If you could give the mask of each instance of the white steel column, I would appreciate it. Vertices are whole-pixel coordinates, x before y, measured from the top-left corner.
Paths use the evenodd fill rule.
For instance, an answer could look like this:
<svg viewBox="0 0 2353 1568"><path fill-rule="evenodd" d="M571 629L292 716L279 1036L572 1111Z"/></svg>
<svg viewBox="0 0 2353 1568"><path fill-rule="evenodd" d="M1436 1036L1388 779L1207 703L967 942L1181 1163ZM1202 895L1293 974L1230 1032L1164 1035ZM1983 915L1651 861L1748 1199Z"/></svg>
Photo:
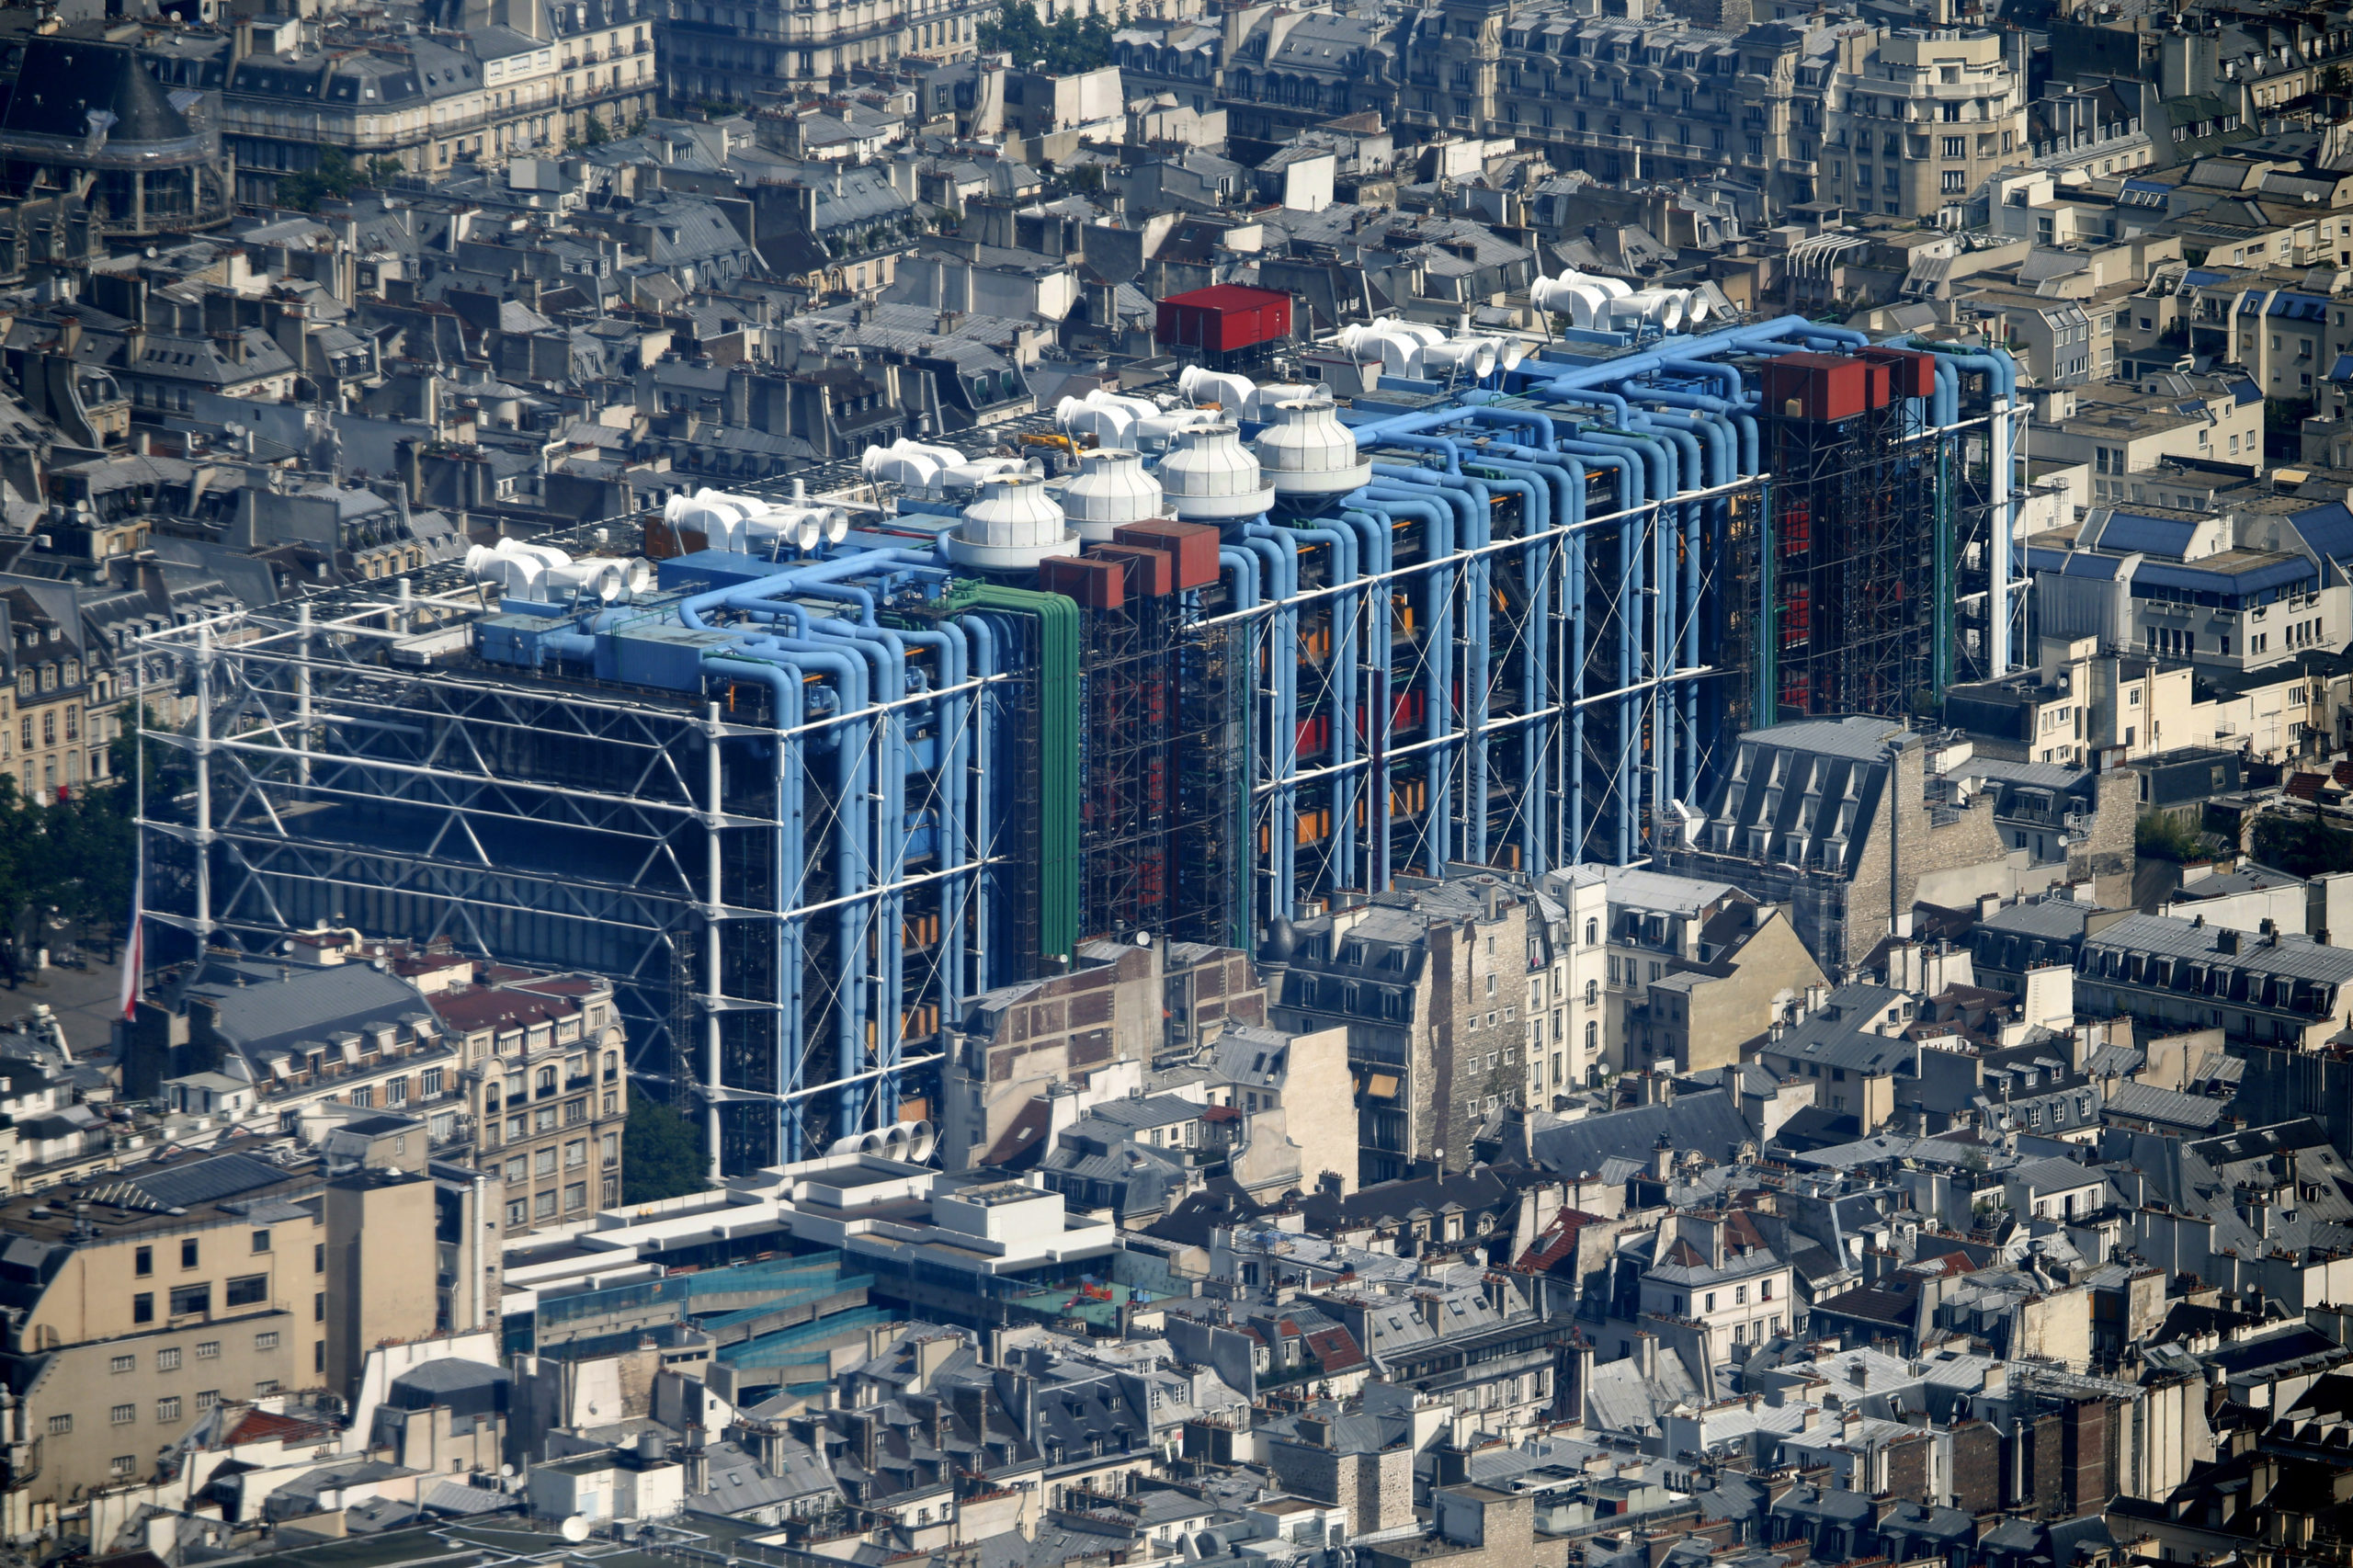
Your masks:
<svg viewBox="0 0 2353 1568"><path fill-rule="evenodd" d="M2015 533L2011 472L2016 411L2008 399L1996 397L1989 425L1992 505L1989 513L1990 582L1988 671L1995 679L2008 674L2010 664L2010 597L2012 553Z"/></svg>
<svg viewBox="0 0 2353 1568"><path fill-rule="evenodd" d="M199 625L197 630L196 664L197 704L197 729L195 749L196 795L196 820L194 869L196 908L194 926L199 949L204 947L212 929L210 868L210 850L212 840L210 758L213 639L210 625Z"/></svg>
<svg viewBox="0 0 2353 1568"><path fill-rule="evenodd" d="M718 703L709 703L704 731L706 741L707 807L704 818L707 855L707 902L704 913L704 963L707 988L703 996L705 1063L702 1089L705 1104L706 1157L708 1179L716 1186L722 1178L720 1085L722 1081L721 998L722 994L721 915L724 905L720 827L722 821L722 775L720 744L722 728Z"/></svg>

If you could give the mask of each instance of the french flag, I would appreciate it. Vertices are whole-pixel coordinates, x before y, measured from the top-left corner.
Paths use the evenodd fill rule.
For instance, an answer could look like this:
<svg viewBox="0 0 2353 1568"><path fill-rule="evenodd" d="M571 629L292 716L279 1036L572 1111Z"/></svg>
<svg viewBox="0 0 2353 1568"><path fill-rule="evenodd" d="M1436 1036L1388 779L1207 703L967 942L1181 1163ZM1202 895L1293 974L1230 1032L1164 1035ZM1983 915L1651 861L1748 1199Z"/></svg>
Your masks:
<svg viewBox="0 0 2353 1568"><path fill-rule="evenodd" d="M134 878L133 900L123 956L119 994L119 1016L126 1021L134 1021L142 970L143 966L143 856L142 862Z"/></svg>

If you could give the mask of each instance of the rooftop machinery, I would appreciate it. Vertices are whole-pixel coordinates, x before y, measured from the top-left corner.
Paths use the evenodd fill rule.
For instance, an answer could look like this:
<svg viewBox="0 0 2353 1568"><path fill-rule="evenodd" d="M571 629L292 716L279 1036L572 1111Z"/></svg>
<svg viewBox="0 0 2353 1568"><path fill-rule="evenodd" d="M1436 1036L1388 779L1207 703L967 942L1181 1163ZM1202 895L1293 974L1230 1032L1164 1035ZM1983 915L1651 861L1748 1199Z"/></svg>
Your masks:
<svg viewBox="0 0 2353 1568"><path fill-rule="evenodd" d="M198 672L194 723L148 738L188 753L195 788L148 806L153 907L200 937L261 937L322 920L610 974L631 1021L637 1070L701 1109L716 1169L775 1164L927 1109L942 1028L986 989L1072 962L1086 941L1156 935L1246 944L1269 915L1469 861L1529 869L1643 858L1737 730L1787 712L1905 701L1907 684L1967 678L1999 655L1966 641L1970 592L1971 528L2002 524L2013 370L2006 355L1868 346L1858 333L1790 318L1638 346L1592 328L1532 358L1417 354L1456 381L1392 374L1346 409L1313 389L1190 374L1180 403L1097 395L1060 411L1078 472L907 441L865 454L865 483L811 496L678 495L644 531L650 562L615 558L598 530L480 551L465 575L326 606L296 605L165 632Z"/></svg>

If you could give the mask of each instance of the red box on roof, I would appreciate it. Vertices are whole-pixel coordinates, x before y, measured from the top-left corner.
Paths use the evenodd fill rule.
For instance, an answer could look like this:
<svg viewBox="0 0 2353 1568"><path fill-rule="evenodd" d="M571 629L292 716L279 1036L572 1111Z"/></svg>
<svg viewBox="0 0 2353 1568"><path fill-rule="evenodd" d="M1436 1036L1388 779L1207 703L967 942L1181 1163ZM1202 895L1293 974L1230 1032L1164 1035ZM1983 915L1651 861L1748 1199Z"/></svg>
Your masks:
<svg viewBox="0 0 2353 1568"><path fill-rule="evenodd" d="M1121 609L1125 601L1126 563L1114 560L1080 557L1053 557L1040 563L1039 585L1043 591L1063 595L1075 600L1083 608L1100 610Z"/></svg>
<svg viewBox="0 0 2353 1568"><path fill-rule="evenodd" d="M1862 413L1867 407L1870 390L1865 361L1854 358L1811 353L1792 353L1766 359L1762 364L1763 410L1768 415L1825 422L1843 420Z"/></svg>
<svg viewBox="0 0 2353 1568"><path fill-rule="evenodd" d="M1893 401L1891 388L1892 384L1891 367L1884 363L1865 358L1863 361L1865 373L1866 406L1874 409L1885 407Z"/></svg>
<svg viewBox="0 0 2353 1568"><path fill-rule="evenodd" d="M1163 597L1174 592L1174 555L1169 550L1120 542L1094 545L1088 553L1094 558L1126 562L1133 568L1127 579L1128 591L1138 597Z"/></svg>
<svg viewBox="0 0 2353 1568"><path fill-rule="evenodd" d="M1898 348L1873 346L1856 350L1858 357L1869 361L1884 363L1889 366L1893 379L1893 395L1900 398L1916 398L1931 396L1935 380L1933 356L1927 353Z"/></svg>
<svg viewBox="0 0 2353 1568"><path fill-rule="evenodd" d="M1213 585L1219 579L1220 532L1214 526L1165 519L1152 519L1117 527L1113 536L1116 542L1169 551L1174 558L1174 586L1180 592Z"/></svg>
<svg viewBox="0 0 2353 1568"><path fill-rule="evenodd" d="M1290 294L1225 283L1171 296L1158 302L1155 336L1163 349L1188 348L1220 355L1291 335L1292 302Z"/></svg>

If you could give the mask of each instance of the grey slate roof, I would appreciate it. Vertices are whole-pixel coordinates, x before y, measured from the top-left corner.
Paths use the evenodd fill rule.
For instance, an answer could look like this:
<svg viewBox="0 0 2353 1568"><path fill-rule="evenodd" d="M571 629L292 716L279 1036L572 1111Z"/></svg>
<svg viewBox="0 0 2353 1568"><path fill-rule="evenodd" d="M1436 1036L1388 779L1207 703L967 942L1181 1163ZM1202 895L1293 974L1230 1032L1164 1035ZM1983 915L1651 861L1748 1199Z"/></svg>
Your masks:
<svg viewBox="0 0 2353 1568"><path fill-rule="evenodd" d="M1678 1150L1696 1152L1717 1163L1732 1159L1742 1144L1756 1141L1732 1096L1720 1088L1679 1096L1671 1103L1631 1108L1542 1130L1532 1135L1532 1152L1546 1167L1565 1175L1597 1172L1612 1158L1646 1162L1663 1135Z"/></svg>
<svg viewBox="0 0 2353 1568"><path fill-rule="evenodd" d="M407 1014L429 1014L429 1003L408 981L363 964L347 964L324 969L293 971L290 979L278 979L275 970L256 965L240 966L240 972L253 971L249 984L234 985L215 967L188 991L210 1002L216 1010L215 1028L227 1040L249 1053L303 1039L316 1038L360 1020L390 1020Z"/></svg>
<svg viewBox="0 0 2353 1568"><path fill-rule="evenodd" d="M2188 1095L2151 1085L2125 1082L2109 1096L2104 1110L2109 1117L2138 1119L2188 1131L2202 1131L2211 1127L2228 1108L2227 1102L2208 1096Z"/></svg>

